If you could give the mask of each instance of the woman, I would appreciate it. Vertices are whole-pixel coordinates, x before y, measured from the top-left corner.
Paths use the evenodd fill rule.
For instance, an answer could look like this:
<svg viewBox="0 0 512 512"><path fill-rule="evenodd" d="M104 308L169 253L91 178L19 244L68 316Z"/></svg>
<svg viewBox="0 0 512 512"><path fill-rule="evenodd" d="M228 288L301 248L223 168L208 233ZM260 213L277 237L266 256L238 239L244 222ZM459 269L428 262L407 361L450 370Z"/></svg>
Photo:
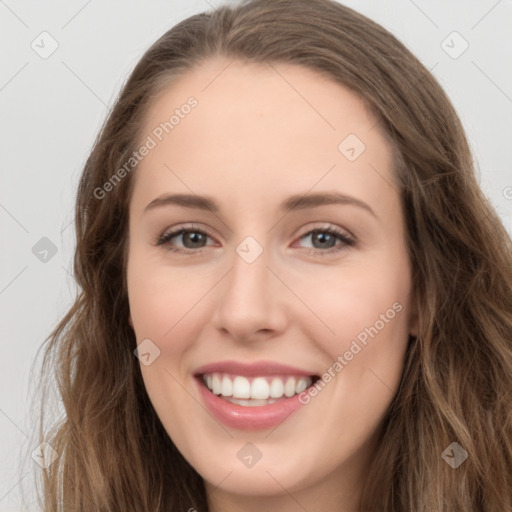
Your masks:
<svg viewBox="0 0 512 512"><path fill-rule="evenodd" d="M234 8L225 7L184 20L159 39L140 60L111 111L83 171L77 198L75 276L82 292L46 344L45 372L56 372L66 418L41 436L58 454L44 474L44 499L47 510L223 510L422 511L447 510L512 511L511 383L512 379L512 242L476 181L470 151L459 119L441 87L415 57L386 30L352 10L331 1L254 0Z"/></svg>

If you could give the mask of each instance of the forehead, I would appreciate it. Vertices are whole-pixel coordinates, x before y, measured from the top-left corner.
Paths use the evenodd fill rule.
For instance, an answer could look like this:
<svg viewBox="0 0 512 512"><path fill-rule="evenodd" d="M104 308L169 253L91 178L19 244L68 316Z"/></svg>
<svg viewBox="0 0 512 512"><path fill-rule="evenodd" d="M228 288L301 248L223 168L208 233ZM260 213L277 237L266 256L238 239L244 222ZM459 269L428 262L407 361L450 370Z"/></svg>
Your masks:
<svg viewBox="0 0 512 512"><path fill-rule="evenodd" d="M289 64L256 64L221 58L207 60L183 75L162 91L149 108L142 137L152 136L156 145L138 166L136 181L144 188L157 194L167 181L184 190L187 186L195 190L206 184L209 195L221 194L227 187L243 196L279 196L293 192L307 191L318 184L323 189L332 188L366 197L368 201L383 200L395 191L392 175L392 152L389 142L376 125L377 121L358 95L329 77L307 68ZM197 103L193 108L183 108L191 98Z"/></svg>
<svg viewBox="0 0 512 512"><path fill-rule="evenodd" d="M311 138L313 131L326 138L326 143L333 141L336 149L338 139L351 130L362 139L372 143L383 135L378 128L376 119L357 94L325 74L305 67L286 63L252 63L218 57L207 60L173 80L168 87L161 90L150 107L146 119L146 132L171 115L192 96L198 101L198 108L193 109L194 115L178 130L173 130L173 138L177 140L189 124L195 130L199 124L203 128L201 135L221 136L231 132L230 127L236 132L264 135L263 129L272 127L276 130L286 128L279 135L290 138L305 137ZM298 126L292 121L302 121ZM251 140L244 140L246 146Z"/></svg>

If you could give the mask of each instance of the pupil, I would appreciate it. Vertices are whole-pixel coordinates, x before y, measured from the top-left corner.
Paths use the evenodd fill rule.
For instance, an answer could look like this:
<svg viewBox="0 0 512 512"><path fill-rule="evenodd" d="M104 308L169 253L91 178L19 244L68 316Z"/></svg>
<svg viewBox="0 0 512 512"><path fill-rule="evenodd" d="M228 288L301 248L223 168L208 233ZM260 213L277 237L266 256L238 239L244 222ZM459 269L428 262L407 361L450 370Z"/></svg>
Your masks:
<svg viewBox="0 0 512 512"><path fill-rule="evenodd" d="M185 240L188 240L187 239L191 241L192 247L188 247L191 248L197 248L197 246L201 246L201 242L204 242L203 237L203 235L199 233L191 232L193 233L185 233ZM185 244L187 246L188 246L186 242Z"/></svg>
<svg viewBox="0 0 512 512"><path fill-rule="evenodd" d="M328 233L318 232L313 233L313 244L315 245L319 244L319 248L323 248L326 246L331 247L333 246L332 242L336 243L332 235ZM185 243L186 246L192 245L193 246L188 248L195 248L200 247L204 240L202 234L195 232L191 232L189 233L185 233L185 237L184 240L189 240L190 244Z"/></svg>
<svg viewBox="0 0 512 512"><path fill-rule="evenodd" d="M325 247L326 246L321 244L325 244L327 242L327 247L332 247L333 245L328 243L331 242L335 241L331 234L327 233L317 232L313 235L314 245L317 240L320 244L320 248L321 248Z"/></svg>

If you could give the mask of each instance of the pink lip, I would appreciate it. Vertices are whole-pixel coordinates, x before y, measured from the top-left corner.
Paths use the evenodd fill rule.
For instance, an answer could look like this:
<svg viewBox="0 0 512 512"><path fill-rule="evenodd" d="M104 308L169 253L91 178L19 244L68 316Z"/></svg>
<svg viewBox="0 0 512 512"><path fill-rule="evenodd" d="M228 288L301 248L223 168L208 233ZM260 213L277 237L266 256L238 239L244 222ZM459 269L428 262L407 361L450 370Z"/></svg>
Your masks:
<svg viewBox="0 0 512 512"><path fill-rule="evenodd" d="M217 420L229 427L246 430L253 430L269 428L282 423L285 419L302 406L298 399L298 395L288 398L280 400L273 404L256 407L246 407L230 403L214 394L202 383L200 379L196 379L200 394L207 408Z"/></svg>
<svg viewBox="0 0 512 512"><path fill-rule="evenodd" d="M248 364L234 361L223 361L205 365L197 369L194 373L196 376L208 373L227 373L249 377L273 375L311 376L315 374L312 372L268 361L262 361Z"/></svg>
<svg viewBox="0 0 512 512"><path fill-rule="evenodd" d="M283 398L272 404L255 407L246 407L230 403L214 394L204 385L201 375L208 373L228 373L250 377L270 375L312 376L313 373L288 366L270 362L260 362L249 364L240 363L232 361L226 361L206 365L199 368L195 373L196 380L200 394L206 407L217 420L229 427L246 430L255 430L269 428L279 425L294 412L302 407L298 394L290 398Z"/></svg>

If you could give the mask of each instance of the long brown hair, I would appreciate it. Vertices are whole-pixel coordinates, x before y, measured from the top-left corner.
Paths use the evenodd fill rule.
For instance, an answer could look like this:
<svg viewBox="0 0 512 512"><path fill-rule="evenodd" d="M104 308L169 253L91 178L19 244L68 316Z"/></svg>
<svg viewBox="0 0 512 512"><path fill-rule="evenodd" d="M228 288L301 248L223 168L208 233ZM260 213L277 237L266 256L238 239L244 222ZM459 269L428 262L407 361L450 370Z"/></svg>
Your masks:
<svg viewBox="0 0 512 512"><path fill-rule="evenodd" d="M129 325L126 274L127 229L133 170L102 200L94 195L129 158L145 135L141 132L146 111L158 92L205 59L218 55L251 62L296 64L321 72L359 95L375 115L395 152L394 170L408 230L407 240L413 271L414 295L420 315L417 337L410 340L400 387L383 421L379 446L364 484L361 510L390 512L468 510L512 512L512 242L497 215L478 185L470 150L462 125L445 93L427 69L387 30L351 9L329 0L255 0L192 16L169 30L146 51L124 86L95 143L81 175L76 204L76 249L73 272L80 290L74 304L44 344L43 384L55 377L65 415L48 428L46 394L41 409L41 438L57 451L57 459L42 475L44 510L87 511L159 511L208 510L203 480L179 453L158 419L143 385L138 361L133 354L137 342ZM469 455L459 467L453 468L442 455L456 441Z"/></svg>

